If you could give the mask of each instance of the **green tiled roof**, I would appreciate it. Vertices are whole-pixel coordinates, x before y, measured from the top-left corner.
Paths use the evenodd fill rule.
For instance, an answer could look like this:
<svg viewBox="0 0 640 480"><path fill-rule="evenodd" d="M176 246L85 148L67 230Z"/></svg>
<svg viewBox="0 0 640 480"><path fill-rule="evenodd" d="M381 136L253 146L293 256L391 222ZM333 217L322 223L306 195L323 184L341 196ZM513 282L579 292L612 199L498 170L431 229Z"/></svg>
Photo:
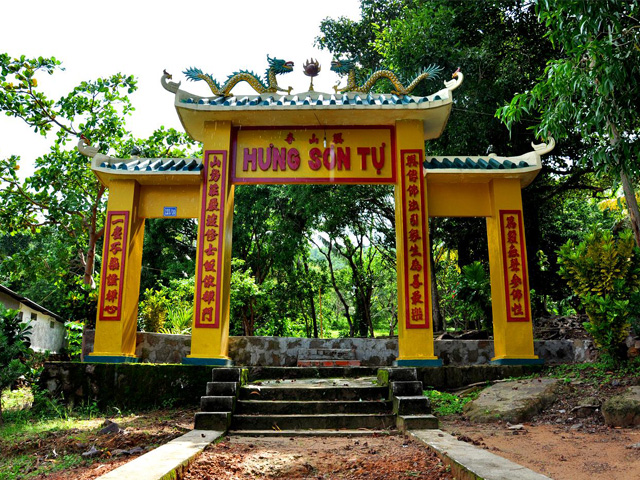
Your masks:
<svg viewBox="0 0 640 480"><path fill-rule="evenodd" d="M319 94L315 93L303 95L282 95L266 94L254 96L201 98L194 96L179 99L181 103L203 105L210 105L220 107L243 107L250 108L256 106L350 106L397 105L419 104L443 100L438 93L427 97L417 97L387 94Z"/></svg>
<svg viewBox="0 0 640 480"><path fill-rule="evenodd" d="M425 169L465 169L488 170L499 170L525 168L533 166L522 160L516 163L506 159L497 160L491 157L484 158L478 157L431 157L425 159L423 164Z"/></svg>
<svg viewBox="0 0 640 480"><path fill-rule="evenodd" d="M108 162L102 162L99 167L115 170L123 170L131 172L139 171L144 172L193 172L199 172L203 167L201 159L189 158L166 158L162 159L137 159L127 162L123 161L114 163Z"/></svg>

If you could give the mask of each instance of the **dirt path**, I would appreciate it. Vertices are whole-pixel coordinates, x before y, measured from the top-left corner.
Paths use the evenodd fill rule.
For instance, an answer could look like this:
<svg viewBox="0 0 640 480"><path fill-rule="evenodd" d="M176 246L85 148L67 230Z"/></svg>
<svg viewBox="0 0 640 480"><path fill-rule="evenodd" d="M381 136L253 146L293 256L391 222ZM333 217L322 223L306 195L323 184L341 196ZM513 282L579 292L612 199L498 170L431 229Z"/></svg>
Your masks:
<svg viewBox="0 0 640 480"><path fill-rule="evenodd" d="M227 480L284 478L291 479L347 479L390 480L410 479L451 480L452 476L436 456L418 443L403 436L382 436L350 438L322 437L271 438L229 437L223 442L210 446L190 468L183 480L223 479Z"/></svg>
<svg viewBox="0 0 640 480"><path fill-rule="evenodd" d="M624 480L640 478L640 428L624 429L615 429L604 426L593 426L588 429L546 424L525 424L523 430L510 431L506 424L474 424L463 421L448 421L443 423L442 428L464 440L557 480L587 479L592 480Z"/></svg>

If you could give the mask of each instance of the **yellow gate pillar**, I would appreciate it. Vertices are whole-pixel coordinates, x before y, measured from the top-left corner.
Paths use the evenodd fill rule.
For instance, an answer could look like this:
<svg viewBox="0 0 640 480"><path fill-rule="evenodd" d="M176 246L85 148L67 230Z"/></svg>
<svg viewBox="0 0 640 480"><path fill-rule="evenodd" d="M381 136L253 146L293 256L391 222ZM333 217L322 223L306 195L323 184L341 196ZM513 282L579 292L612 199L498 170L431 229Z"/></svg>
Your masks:
<svg viewBox="0 0 640 480"><path fill-rule="evenodd" d="M427 198L425 181L423 173L424 147L423 122L418 120L406 120L396 122L396 164L397 180L395 191L397 269L398 301L398 332L399 354L395 363L399 366L441 366L443 362L434 355L433 324L431 320L431 288Z"/></svg>
<svg viewBox="0 0 640 480"><path fill-rule="evenodd" d="M138 307L144 230L144 218L138 218L140 187L135 180L114 181L110 187L104 238L103 252L94 347L93 352L89 354L88 361L113 363L138 361L135 355Z"/></svg>
<svg viewBox="0 0 640 480"><path fill-rule="evenodd" d="M528 272L522 208L520 179L493 179L490 183L490 197L491 215L486 220L488 237L494 336L494 357L491 363L507 365L539 364L544 362L534 354L532 319L530 305Z"/></svg>
<svg viewBox="0 0 640 480"><path fill-rule="evenodd" d="M183 363L202 365L230 365L231 361L228 356L229 316L230 303L229 286L230 280L234 187L230 182L230 150L232 130L230 122L206 122L205 129L203 172L203 180L200 193L201 197L199 222L194 307L194 316L191 340L191 353L183 359Z"/></svg>

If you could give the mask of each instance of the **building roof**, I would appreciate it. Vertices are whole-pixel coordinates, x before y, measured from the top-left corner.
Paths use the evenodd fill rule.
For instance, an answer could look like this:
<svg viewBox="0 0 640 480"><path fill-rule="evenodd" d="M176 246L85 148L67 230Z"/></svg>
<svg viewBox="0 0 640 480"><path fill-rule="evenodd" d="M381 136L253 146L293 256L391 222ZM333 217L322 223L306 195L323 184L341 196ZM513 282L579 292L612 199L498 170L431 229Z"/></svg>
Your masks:
<svg viewBox="0 0 640 480"><path fill-rule="evenodd" d="M21 295L2 285L0 285L0 292L4 293L30 308L52 317L56 320L62 322L62 317L54 313L38 304L27 298Z"/></svg>
<svg viewBox="0 0 640 480"><path fill-rule="evenodd" d="M400 120L419 120L423 122L425 140L439 137L444 130L450 114L453 100L452 92L463 82L463 74L458 72L455 78L445 83L445 87L431 95L421 97L402 95L349 92L341 94L334 94L311 91L295 95L272 93L224 97L219 96L203 97L180 89L180 83L168 82L166 74L162 79L163 88L175 94L174 105L186 132L197 141L205 141L205 122L229 122L234 126L280 126L303 125L316 126L361 125L393 125Z"/></svg>
<svg viewBox="0 0 640 480"><path fill-rule="evenodd" d="M532 144L533 151L518 156L506 157L491 153L485 156L427 156L423 163L425 177L430 183L438 182L451 183L449 182L472 183L485 182L499 174L503 178L519 178L523 188L531 183L542 167L541 155L548 153L554 148L555 144L554 138L549 138L548 143Z"/></svg>
<svg viewBox="0 0 640 480"><path fill-rule="evenodd" d="M127 172L180 172L182 173L193 172L197 174L203 169L202 159L190 158L169 158L151 159L145 158L126 161L116 158L103 156L98 159L101 162L96 166L101 169L120 170Z"/></svg>

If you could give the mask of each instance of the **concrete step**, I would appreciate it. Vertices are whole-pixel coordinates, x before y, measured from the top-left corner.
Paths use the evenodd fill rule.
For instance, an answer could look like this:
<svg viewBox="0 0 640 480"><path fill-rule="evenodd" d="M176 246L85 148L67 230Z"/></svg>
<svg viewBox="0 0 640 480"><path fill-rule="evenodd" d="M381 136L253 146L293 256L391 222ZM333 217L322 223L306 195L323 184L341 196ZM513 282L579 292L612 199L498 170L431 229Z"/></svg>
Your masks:
<svg viewBox="0 0 640 480"><path fill-rule="evenodd" d="M319 360L352 360L356 359L355 350L349 349L335 349L323 348L321 349L312 349L300 350L298 354L298 359Z"/></svg>
<svg viewBox="0 0 640 480"><path fill-rule="evenodd" d="M298 359L297 364L298 367L359 367L362 363L358 360L337 360L315 359Z"/></svg>
<svg viewBox="0 0 640 480"><path fill-rule="evenodd" d="M371 401L287 401L239 400L235 412L237 414L249 414L253 415L262 414L280 415L283 414L326 414L355 413L363 414L382 413L388 414L392 413L392 402L379 400Z"/></svg>
<svg viewBox="0 0 640 480"><path fill-rule="evenodd" d="M235 396L201 396L200 409L203 412L232 412L234 409L236 398Z"/></svg>
<svg viewBox="0 0 640 480"><path fill-rule="evenodd" d="M233 382L208 382L206 386L206 396L236 396L237 392L237 383Z"/></svg>
<svg viewBox="0 0 640 480"><path fill-rule="evenodd" d="M338 366L330 367L264 367L257 366L248 368L248 376L250 381L258 380L285 379L342 378L375 377L378 371L378 367L368 367L364 366L356 367L342 367Z"/></svg>
<svg viewBox="0 0 640 480"><path fill-rule="evenodd" d="M241 368L220 367L212 368L212 382L241 382Z"/></svg>
<svg viewBox="0 0 640 480"><path fill-rule="evenodd" d="M231 412L197 412L195 415L194 429L199 430L214 430L223 432L227 430L231 422Z"/></svg>
<svg viewBox="0 0 640 480"><path fill-rule="evenodd" d="M329 429L357 429L361 428L374 429L384 429L396 427L396 417L391 414L342 414L308 415L233 415L231 422L231 429L240 431L245 430L306 430Z"/></svg>
<svg viewBox="0 0 640 480"><path fill-rule="evenodd" d="M388 396L389 392L387 387L367 386L337 386L323 387L295 386L291 385L285 386L263 386L249 385L241 388L239 396L240 400L288 400L292 401L313 400L337 401L382 400L386 400Z"/></svg>
<svg viewBox="0 0 640 480"><path fill-rule="evenodd" d="M397 426L398 430L405 432L409 430L420 430L435 429L439 428L438 420L435 416L428 414L430 415L398 415L397 420Z"/></svg>
<svg viewBox="0 0 640 480"><path fill-rule="evenodd" d="M394 396L423 396L423 387L422 382L418 381L395 381L391 383L392 388L392 392Z"/></svg>
<svg viewBox="0 0 640 480"><path fill-rule="evenodd" d="M421 396L399 396L393 398L393 412L399 415L418 414L431 414L430 401L427 397Z"/></svg>
<svg viewBox="0 0 640 480"><path fill-rule="evenodd" d="M361 437L397 435L400 432L393 428L383 430L362 428L358 429L326 429L304 430L275 430L271 429L265 430L229 430L227 435L236 435L246 437L306 437L310 436L315 437Z"/></svg>
<svg viewBox="0 0 640 480"><path fill-rule="evenodd" d="M415 368L399 367L395 367L393 368L387 368L389 380L390 382L403 381L417 381L417 372Z"/></svg>

